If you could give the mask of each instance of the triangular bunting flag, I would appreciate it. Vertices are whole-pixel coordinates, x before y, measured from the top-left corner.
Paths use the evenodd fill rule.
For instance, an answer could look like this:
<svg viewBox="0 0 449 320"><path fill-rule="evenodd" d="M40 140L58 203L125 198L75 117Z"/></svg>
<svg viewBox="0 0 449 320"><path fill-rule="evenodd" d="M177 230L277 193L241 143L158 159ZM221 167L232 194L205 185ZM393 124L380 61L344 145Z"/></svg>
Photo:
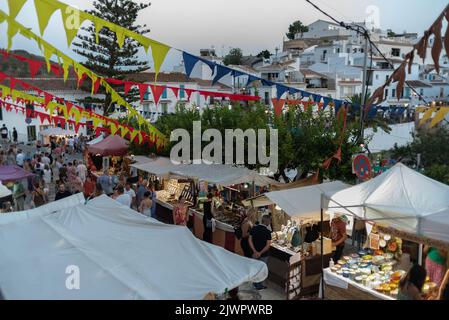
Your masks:
<svg viewBox="0 0 449 320"><path fill-rule="evenodd" d="M184 89L184 92L185 90L187 96L187 100L190 101L192 93L196 90L190 89Z"/></svg>
<svg viewBox="0 0 449 320"><path fill-rule="evenodd" d="M48 106L49 103L53 100L53 96L50 94L46 92L44 92L44 105L47 106Z"/></svg>
<svg viewBox="0 0 449 320"><path fill-rule="evenodd" d="M212 85L213 85L217 82L222 78L228 74L231 73L232 70L229 68L224 66L218 65L217 64L216 72L214 77L212 81Z"/></svg>
<svg viewBox="0 0 449 320"><path fill-rule="evenodd" d="M130 141L133 142L134 142L137 137L137 136L139 132L139 131L134 129L134 131L133 129L130 133Z"/></svg>
<svg viewBox="0 0 449 320"><path fill-rule="evenodd" d="M27 0L8 0L9 14L9 15L11 19L15 19L18 14Z"/></svg>
<svg viewBox="0 0 449 320"><path fill-rule="evenodd" d="M151 85L150 86L153 96L155 105L157 106L161 96L165 89L165 86L161 86Z"/></svg>
<svg viewBox="0 0 449 320"><path fill-rule="evenodd" d="M51 17L53 14L58 8L55 6L51 4L46 1L39 0L35 0L34 2L36 10L39 26L39 28L41 36L43 36L45 30Z"/></svg>
<svg viewBox="0 0 449 320"><path fill-rule="evenodd" d="M53 49L46 46L43 47L43 52L44 56L47 66L47 72L49 73L51 70L51 65L50 58L52 57L53 53Z"/></svg>
<svg viewBox="0 0 449 320"><path fill-rule="evenodd" d="M93 84L92 93L92 94L96 94L98 92L101 82L102 78L97 78Z"/></svg>
<svg viewBox="0 0 449 320"><path fill-rule="evenodd" d="M282 114L282 110L284 106L285 102L285 99L278 99L272 98L272 100L275 116L281 116Z"/></svg>
<svg viewBox="0 0 449 320"><path fill-rule="evenodd" d="M234 77L244 76L246 74L237 70L232 70L231 75L232 73L233 78Z"/></svg>
<svg viewBox="0 0 449 320"><path fill-rule="evenodd" d="M52 72L57 76L59 77L60 75L61 69L60 67L55 65L51 65L50 67L51 71Z"/></svg>
<svg viewBox="0 0 449 320"><path fill-rule="evenodd" d="M196 64L199 60L197 57L190 54L186 52L183 52L183 57L185 72L187 77L190 77L192 71Z"/></svg>
<svg viewBox="0 0 449 320"><path fill-rule="evenodd" d="M61 12L63 24L66 34L67 44L69 48L73 40L77 34L79 29L86 18L77 10L72 7L68 6L65 8L61 8Z"/></svg>
<svg viewBox="0 0 449 320"><path fill-rule="evenodd" d="M133 85L131 82L125 82L124 85L124 94L127 95L131 89Z"/></svg>
<svg viewBox="0 0 449 320"><path fill-rule="evenodd" d="M215 69L215 65L216 65L214 62L204 58L197 58L205 64L208 65L212 72L213 73Z"/></svg>
<svg viewBox="0 0 449 320"><path fill-rule="evenodd" d="M109 124L110 128L111 132L110 130L111 135L115 135L117 132L119 128L114 122L110 122Z"/></svg>
<svg viewBox="0 0 449 320"><path fill-rule="evenodd" d="M429 126L429 128L432 128L445 119L446 116L449 112L449 107L443 107L438 111L437 111L431 122Z"/></svg>
<svg viewBox="0 0 449 320"><path fill-rule="evenodd" d="M277 99L281 99L281 98L285 92L289 91L289 88L283 85L277 84L276 85L277 95Z"/></svg>
<svg viewBox="0 0 449 320"><path fill-rule="evenodd" d="M129 132L130 131L128 127L123 125L121 127L120 125L121 132L121 136L124 138Z"/></svg>
<svg viewBox="0 0 449 320"><path fill-rule="evenodd" d="M140 97L140 102L142 103L143 100L146 92L147 92L148 88L148 84L138 84Z"/></svg>
<svg viewBox="0 0 449 320"><path fill-rule="evenodd" d="M40 61L32 60L31 59L27 61L28 63L29 68L30 72L32 78L34 78L37 73L43 64L44 63Z"/></svg>
<svg viewBox="0 0 449 320"><path fill-rule="evenodd" d="M253 82L259 80L259 78L255 76L251 75L248 75L248 78L246 86L248 86Z"/></svg>
<svg viewBox="0 0 449 320"><path fill-rule="evenodd" d="M155 81L157 80L157 76L160 70L161 65L164 61L167 54L170 49L170 47L156 41L152 41L150 44L152 52L152 54L154 65L155 77Z"/></svg>
<svg viewBox="0 0 449 320"><path fill-rule="evenodd" d="M179 88L174 87L170 87L170 88L174 94L177 99L179 98Z"/></svg>
<svg viewBox="0 0 449 320"><path fill-rule="evenodd" d="M323 168L327 170L327 168L328 170L330 166L332 161L334 158L332 157L324 161L322 167L323 165Z"/></svg>

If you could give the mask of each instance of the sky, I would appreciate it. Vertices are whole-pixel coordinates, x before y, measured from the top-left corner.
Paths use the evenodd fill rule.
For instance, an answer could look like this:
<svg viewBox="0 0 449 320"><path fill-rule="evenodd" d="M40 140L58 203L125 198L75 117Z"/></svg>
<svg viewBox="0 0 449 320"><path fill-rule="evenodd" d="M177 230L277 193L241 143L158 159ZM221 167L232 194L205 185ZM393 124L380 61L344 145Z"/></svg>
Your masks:
<svg viewBox="0 0 449 320"><path fill-rule="evenodd" d="M147 36L176 48L198 55L200 49L214 47L218 55L226 54L232 46L241 48L245 54L256 54L265 49L275 52L275 47L282 47L282 43L290 23L298 19L307 25L318 19L329 20L304 0L151 0L152 5L141 13L138 22L147 24L151 31ZM396 32L416 32L420 34L431 25L437 16L447 4L446 0L311 0L317 5L338 19L347 22L361 22L372 16L381 29L391 29ZM74 58L79 58L67 46L61 20L60 14L56 13L52 17L43 38ZM33 1L29 0L16 20L38 32L38 26ZM19 35L15 39L13 49L25 49L34 53L39 53L36 45ZM162 70L170 71L174 65L179 64L182 56L174 50L168 56ZM81 9L91 9L93 0L60 0ZM6 47L6 22L0 25L0 47ZM7 0L0 0L0 9L8 13Z"/></svg>

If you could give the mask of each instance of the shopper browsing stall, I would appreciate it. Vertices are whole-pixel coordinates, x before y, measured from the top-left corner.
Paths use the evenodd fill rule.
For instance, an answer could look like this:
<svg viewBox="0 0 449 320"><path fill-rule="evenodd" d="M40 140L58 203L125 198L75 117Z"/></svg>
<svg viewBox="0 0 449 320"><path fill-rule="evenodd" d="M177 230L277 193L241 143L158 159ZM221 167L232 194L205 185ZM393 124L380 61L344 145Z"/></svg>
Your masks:
<svg viewBox="0 0 449 320"><path fill-rule="evenodd" d="M341 258L347 237L346 231L346 227L348 222L348 218L344 215L338 215L332 220L331 225L331 235L332 245L335 249L333 259L334 261L338 261Z"/></svg>
<svg viewBox="0 0 449 320"><path fill-rule="evenodd" d="M271 245L271 231L267 228L271 223L271 216L265 215L262 219L262 223L252 228L251 233L249 239L249 244L253 252L253 258L263 261L265 263L267 263L269 250ZM258 290L265 289L263 282L254 283L254 287Z"/></svg>

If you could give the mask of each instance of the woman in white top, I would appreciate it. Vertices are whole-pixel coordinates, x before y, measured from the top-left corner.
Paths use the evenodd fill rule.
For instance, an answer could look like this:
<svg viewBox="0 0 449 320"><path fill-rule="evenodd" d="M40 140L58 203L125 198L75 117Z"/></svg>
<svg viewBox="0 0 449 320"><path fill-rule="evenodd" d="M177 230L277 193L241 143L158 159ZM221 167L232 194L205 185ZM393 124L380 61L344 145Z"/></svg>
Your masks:
<svg viewBox="0 0 449 320"><path fill-rule="evenodd" d="M144 197L140 204L139 208L139 212L146 216L150 217L151 215L152 202L151 199L151 194L148 190L146 193L145 191Z"/></svg>
<svg viewBox="0 0 449 320"><path fill-rule="evenodd" d="M52 173L51 169L50 169L48 164L47 163L44 167L43 174L43 178L46 185L49 185L51 183L52 177Z"/></svg>

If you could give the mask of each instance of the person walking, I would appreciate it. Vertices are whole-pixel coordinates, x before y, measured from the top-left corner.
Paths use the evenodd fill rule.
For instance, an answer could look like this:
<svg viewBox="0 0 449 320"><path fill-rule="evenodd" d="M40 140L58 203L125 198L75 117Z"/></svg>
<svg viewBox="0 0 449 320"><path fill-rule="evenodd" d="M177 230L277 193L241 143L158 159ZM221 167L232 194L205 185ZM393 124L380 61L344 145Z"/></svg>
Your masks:
<svg viewBox="0 0 449 320"><path fill-rule="evenodd" d="M253 252L252 257L263 262L267 265L269 251L271 244L271 233L268 228L271 223L271 216L265 215L262 219L262 223L253 227L251 231L249 239L249 243L250 247ZM257 290L261 290L267 288L262 282L252 284Z"/></svg>
<svg viewBox="0 0 449 320"><path fill-rule="evenodd" d="M34 205L35 208L37 208L45 204L45 194L43 190L40 185L41 184L36 183L35 185L34 183L34 189L32 193L32 198Z"/></svg>
<svg viewBox="0 0 449 320"><path fill-rule="evenodd" d="M67 189L66 191L65 185L64 183L60 183L59 186L57 193L55 195L55 201L62 199L63 199L72 195Z"/></svg>
<svg viewBox="0 0 449 320"><path fill-rule="evenodd" d="M16 156L16 163L19 167L23 168L24 165L25 155L21 149L18 149L18 152Z"/></svg>
<svg viewBox="0 0 449 320"><path fill-rule="evenodd" d="M3 143L7 144L8 142L8 129L4 123L2 127L0 130L0 132Z"/></svg>
<svg viewBox="0 0 449 320"><path fill-rule="evenodd" d="M120 185L116 188L117 196L115 199L116 201L129 208L131 207L131 197L127 194L124 193L124 187Z"/></svg>
<svg viewBox="0 0 449 320"><path fill-rule="evenodd" d="M109 170L105 169L103 172L103 174L99 177L97 181L101 186L104 193L109 196L113 194L114 193L113 188L114 184L113 183L112 178L109 173Z"/></svg>
<svg viewBox="0 0 449 320"><path fill-rule="evenodd" d="M243 221L241 225L242 233L242 237L240 241L240 245L244 254L245 257L252 258L253 251L252 251L250 246L249 243L249 239L251 232L251 231L255 224L256 220L256 215L255 211L250 209L248 212L246 217Z"/></svg>
<svg viewBox="0 0 449 320"><path fill-rule="evenodd" d="M48 164L45 164L43 172L43 179L46 185L49 186L52 181L52 172Z"/></svg>
<svg viewBox="0 0 449 320"><path fill-rule="evenodd" d="M76 170L78 175L82 181L84 183L86 180L87 170L88 172L86 165L82 162L84 161L80 161L78 165L77 166Z"/></svg>

